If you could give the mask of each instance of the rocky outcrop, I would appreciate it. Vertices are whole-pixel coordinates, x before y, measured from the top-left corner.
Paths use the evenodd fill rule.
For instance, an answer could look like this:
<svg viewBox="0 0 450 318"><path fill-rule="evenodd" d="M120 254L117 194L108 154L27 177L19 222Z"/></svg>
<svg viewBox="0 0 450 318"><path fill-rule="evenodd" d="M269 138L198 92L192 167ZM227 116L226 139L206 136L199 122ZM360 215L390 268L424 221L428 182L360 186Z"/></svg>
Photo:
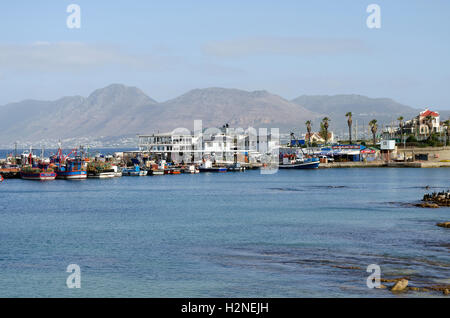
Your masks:
<svg viewBox="0 0 450 318"><path fill-rule="evenodd" d="M401 277L399 278L388 279L382 278L379 280L382 282L393 283L397 283L398 281L405 280L409 280L409 277Z"/></svg>
<svg viewBox="0 0 450 318"><path fill-rule="evenodd" d="M437 226L445 228L450 228L450 222L441 222L443 223L438 223Z"/></svg>
<svg viewBox="0 0 450 318"><path fill-rule="evenodd" d="M390 285L389 290L393 292L439 292L446 296L450 296L450 285L448 284L433 285L429 284L420 286L421 287L413 286L409 285L410 277L401 277L399 278L390 278L392 279L381 278L380 281L386 283L395 283L392 285ZM380 284L380 286L375 288L384 289L388 288L387 286Z"/></svg>
<svg viewBox="0 0 450 318"><path fill-rule="evenodd" d="M435 205L442 206L450 206L450 191L448 190L447 192L443 191L438 193L434 192L430 194L425 194L422 201L426 203L437 204ZM427 207L429 206L425 206L423 207Z"/></svg>
<svg viewBox="0 0 450 318"><path fill-rule="evenodd" d="M392 292L397 292L405 290L408 285L409 281L406 279L402 279L398 281L397 281L393 287L391 289Z"/></svg>
<svg viewBox="0 0 450 318"><path fill-rule="evenodd" d="M439 208L440 206L438 204L430 202L425 202L421 203L415 204L416 207L427 208Z"/></svg>

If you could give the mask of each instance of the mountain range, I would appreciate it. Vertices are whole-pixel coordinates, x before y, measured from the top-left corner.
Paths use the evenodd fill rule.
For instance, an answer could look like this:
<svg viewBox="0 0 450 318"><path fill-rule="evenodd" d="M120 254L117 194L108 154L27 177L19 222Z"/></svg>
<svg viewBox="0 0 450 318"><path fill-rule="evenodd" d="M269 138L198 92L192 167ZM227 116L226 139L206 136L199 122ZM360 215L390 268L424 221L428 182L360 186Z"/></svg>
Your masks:
<svg viewBox="0 0 450 318"><path fill-rule="evenodd" d="M113 84L104 88L98 89L87 97L78 96L64 97L54 101L26 100L1 106L3 118L0 128L0 145L11 145L16 141L22 144L29 143L51 143L60 140L71 140L74 144L80 140L113 139L128 137L134 138L138 134L147 134L170 131L175 128L182 127L192 130L194 120L199 119L203 120L203 127L220 127L227 122L232 127L256 127L279 128L283 132L292 131L305 132L305 120L311 120L316 131L320 125L320 120L326 116L330 118L330 129L345 134L348 130L345 115L350 110L353 114L353 120L361 130L372 119L376 118L381 125L395 122L400 115L407 119L417 115L420 110L404 105L387 98L371 98L359 95L311 96L306 95L290 100L266 91L247 91L235 89L217 88L195 89L173 99L163 102L158 102L148 96L138 88L117 84ZM450 111L441 111L441 116L446 119L450 116Z"/></svg>

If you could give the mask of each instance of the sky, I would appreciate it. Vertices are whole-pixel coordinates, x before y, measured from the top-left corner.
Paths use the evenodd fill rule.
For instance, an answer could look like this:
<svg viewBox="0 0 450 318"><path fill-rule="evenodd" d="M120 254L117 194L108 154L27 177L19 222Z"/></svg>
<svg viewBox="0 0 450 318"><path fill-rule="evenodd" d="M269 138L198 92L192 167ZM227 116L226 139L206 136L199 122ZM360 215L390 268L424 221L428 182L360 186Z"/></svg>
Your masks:
<svg viewBox="0 0 450 318"><path fill-rule="evenodd" d="M450 109L450 18L450 0L421 1L407 0L388 1L332 0L301 1L297 0L169 0L161 1L46 0L34 1L17 0L1 2L0 10L0 104L29 99L53 100L65 96L79 95L87 96L96 89L115 83L138 87L152 98L161 102L178 96L194 88L223 87L250 90L265 90L289 99L304 95L362 94L371 97L387 97L417 108ZM378 4L381 10L381 28L368 28L366 22L369 15L366 11L369 4ZM68 28L66 21L70 14L65 11L70 4L78 4L81 10L81 28Z"/></svg>

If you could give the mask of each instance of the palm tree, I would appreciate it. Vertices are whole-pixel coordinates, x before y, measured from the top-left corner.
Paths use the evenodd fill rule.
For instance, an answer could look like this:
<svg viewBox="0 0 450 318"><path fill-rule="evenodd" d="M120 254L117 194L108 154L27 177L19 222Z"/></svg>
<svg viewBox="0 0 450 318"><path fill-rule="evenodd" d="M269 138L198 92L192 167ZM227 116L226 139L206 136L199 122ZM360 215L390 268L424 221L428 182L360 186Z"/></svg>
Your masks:
<svg viewBox="0 0 450 318"><path fill-rule="evenodd" d="M403 122L404 118L405 117L401 116L396 119L399 121L399 125L400 131L401 136L403 136Z"/></svg>
<svg viewBox="0 0 450 318"><path fill-rule="evenodd" d="M327 144L328 138L328 133L329 123L330 119L328 117L324 117L322 120L323 131L324 129L323 134L325 136L321 136L325 139L325 144Z"/></svg>
<svg viewBox="0 0 450 318"><path fill-rule="evenodd" d="M311 144L310 142L311 138L312 122L309 120L305 122L306 127L308 136L308 145L310 148Z"/></svg>
<svg viewBox="0 0 450 318"><path fill-rule="evenodd" d="M348 118L347 121L347 122L349 129L349 143L352 144L352 112L347 112L345 116Z"/></svg>
<svg viewBox="0 0 450 318"><path fill-rule="evenodd" d="M430 139L432 135L433 131L433 117L430 115L429 115L425 117L425 122L429 129L429 132L428 139Z"/></svg>
<svg viewBox="0 0 450 318"><path fill-rule="evenodd" d="M378 120L374 119L369 122L369 126L371 127L371 131L373 136L373 145L377 144L376 143L376 133L378 128L377 121Z"/></svg>
<svg viewBox="0 0 450 318"><path fill-rule="evenodd" d="M450 120L447 120L443 122L443 123L446 128L446 143L447 144L450 138Z"/></svg>

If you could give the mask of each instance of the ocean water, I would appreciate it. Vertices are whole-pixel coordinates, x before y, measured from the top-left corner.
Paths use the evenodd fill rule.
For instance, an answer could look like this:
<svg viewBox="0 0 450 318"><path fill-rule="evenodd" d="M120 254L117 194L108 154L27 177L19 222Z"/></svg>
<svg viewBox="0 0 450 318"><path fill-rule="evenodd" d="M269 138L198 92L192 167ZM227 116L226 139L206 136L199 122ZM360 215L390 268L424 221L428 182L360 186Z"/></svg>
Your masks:
<svg viewBox="0 0 450 318"><path fill-rule="evenodd" d="M425 192L449 188L450 169L378 169L333 169L281 171L273 175L261 175L258 170L237 173L135 177L101 180L33 182L13 178L0 184L0 297L389 297L442 296L438 293L416 293L392 294L389 290L369 289L366 285L368 264L379 264L384 278L408 276L412 286L450 283L450 230L436 226L437 222L450 221L450 208L424 209L413 207L408 204L419 200ZM68 264L78 264L81 269L81 289L69 289L66 285Z"/></svg>

